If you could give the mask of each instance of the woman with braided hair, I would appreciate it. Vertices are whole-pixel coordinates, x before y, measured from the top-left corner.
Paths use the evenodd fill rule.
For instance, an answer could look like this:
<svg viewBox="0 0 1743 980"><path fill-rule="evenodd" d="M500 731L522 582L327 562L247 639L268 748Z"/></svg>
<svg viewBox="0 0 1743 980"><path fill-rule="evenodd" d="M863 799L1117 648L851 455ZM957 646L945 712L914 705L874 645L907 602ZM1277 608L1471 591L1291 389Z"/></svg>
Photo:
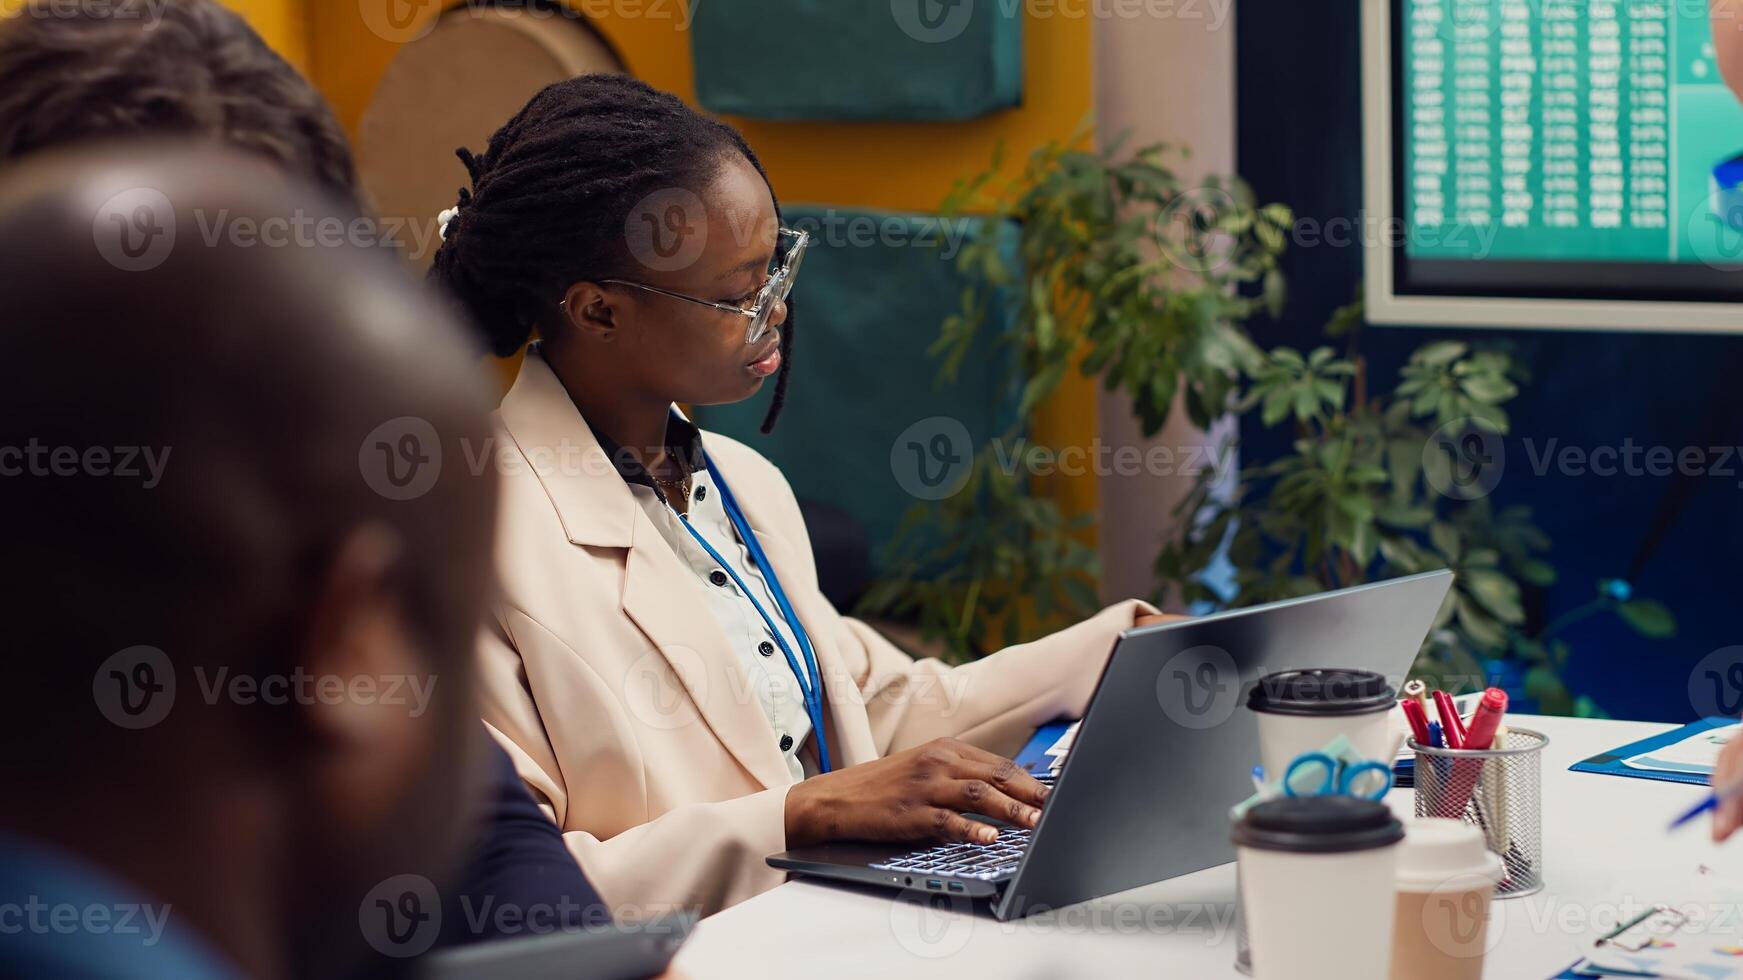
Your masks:
<svg viewBox="0 0 1743 980"><path fill-rule="evenodd" d="M809 241L780 225L780 209L764 169L737 131L638 81L601 74L550 85L493 136L482 155L460 151L473 183L448 213L431 277L458 298L497 355L510 356L538 335L497 415L501 439L491 458L505 471L498 556L503 591L493 627L481 641L486 718L610 905L620 908L717 910L780 882L764 857L792 846L835 839L991 841L993 828L962 814L980 813L1032 828L1047 790L1006 758L1038 724L1083 711L1117 632L1159 617L1140 601L1125 601L1072 628L961 668L913 660L864 624L839 614L821 593L806 528L786 479L748 445L693 427L674 405L741 402L776 377L764 432L776 423L791 368L795 329L786 298Z"/></svg>

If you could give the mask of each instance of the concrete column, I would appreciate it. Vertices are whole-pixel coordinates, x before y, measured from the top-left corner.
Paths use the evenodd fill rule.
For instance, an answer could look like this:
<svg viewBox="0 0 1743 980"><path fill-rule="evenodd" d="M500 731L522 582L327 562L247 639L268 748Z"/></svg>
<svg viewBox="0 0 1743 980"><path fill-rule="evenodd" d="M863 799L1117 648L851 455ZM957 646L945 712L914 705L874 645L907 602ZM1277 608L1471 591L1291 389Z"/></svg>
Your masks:
<svg viewBox="0 0 1743 980"><path fill-rule="evenodd" d="M1207 0L1202 4L1132 5L1146 14L1120 17L1125 5L1107 5L1108 15L1097 20L1095 41L1097 129L1104 146L1125 131L1127 149L1159 142L1190 147L1192 158L1179 164L1187 177L1235 171L1235 24L1233 0ZM1164 539L1174 529L1173 509L1193 485L1192 475L1151 473L1147 470L1139 475L1101 474L1098 481L1103 597L1109 600L1154 592L1153 561ZM1170 447L1177 461L1228 432L1204 433L1191 426L1179 408L1156 438L1144 440L1128 397L1123 392L1099 393L1099 438L1108 446Z"/></svg>

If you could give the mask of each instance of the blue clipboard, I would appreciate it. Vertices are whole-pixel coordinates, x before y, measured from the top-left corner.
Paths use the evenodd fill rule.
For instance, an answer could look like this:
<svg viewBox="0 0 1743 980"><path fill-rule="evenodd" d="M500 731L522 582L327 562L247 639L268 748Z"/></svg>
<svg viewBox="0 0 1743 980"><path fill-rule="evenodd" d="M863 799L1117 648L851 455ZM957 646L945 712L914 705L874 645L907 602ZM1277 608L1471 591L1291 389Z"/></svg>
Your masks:
<svg viewBox="0 0 1743 980"><path fill-rule="evenodd" d="M1703 731L1735 723L1735 719L1724 717L1708 717L1663 734L1638 741L1578 762L1570 767L1570 771L1594 773L1696 785L1711 785L1710 775L1703 773L1682 773L1633 769L1622 764L1621 760L1667 746Z"/></svg>

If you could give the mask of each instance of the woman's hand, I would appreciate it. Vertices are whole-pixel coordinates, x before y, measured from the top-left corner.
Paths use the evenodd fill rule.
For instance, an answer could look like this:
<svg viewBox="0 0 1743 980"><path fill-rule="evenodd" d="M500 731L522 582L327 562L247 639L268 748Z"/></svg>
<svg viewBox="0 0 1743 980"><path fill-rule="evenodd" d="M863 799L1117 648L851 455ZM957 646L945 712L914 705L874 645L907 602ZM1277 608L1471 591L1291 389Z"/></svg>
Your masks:
<svg viewBox="0 0 1743 980"><path fill-rule="evenodd" d="M1179 621L1191 618L1187 616L1175 614L1160 613L1136 616L1134 623L1134 627L1145 627L1159 624Z"/></svg>
<svg viewBox="0 0 1743 980"><path fill-rule="evenodd" d="M1711 32L1716 63L1722 78L1739 99L1743 99L1743 22L1739 22L1739 16L1743 11L1743 5L1736 0L1709 0Z"/></svg>
<svg viewBox="0 0 1743 980"><path fill-rule="evenodd" d="M1722 793L1743 779L1743 736L1732 738L1721 751L1716 764L1711 783L1713 791ZM1743 797L1734 795L1719 803L1713 814L1712 833L1715 842L1722 842L1743 826Z"/></svg>
<svg viewBox="0 0 1743 980"><path fill-rule="evenodd" d="M790 788L784 805L788 847L834 840L922 841L992 843L998 834L994 826L962 816L969 811L1006 821L1018 827L1033 828L1040 818L1040 806L1050 791L1012 761L951 738L942 738L890 756L805 780Z"/></svg>

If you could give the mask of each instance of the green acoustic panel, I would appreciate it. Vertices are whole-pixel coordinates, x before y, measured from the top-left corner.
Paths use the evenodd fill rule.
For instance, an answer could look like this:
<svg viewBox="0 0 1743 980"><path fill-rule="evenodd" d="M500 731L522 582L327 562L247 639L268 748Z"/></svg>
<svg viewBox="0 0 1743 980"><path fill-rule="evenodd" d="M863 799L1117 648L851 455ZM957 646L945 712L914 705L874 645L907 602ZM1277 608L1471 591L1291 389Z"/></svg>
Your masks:
<svg viewBox="0 0 1743 980"><path fill-rule="evenodd" d="M691 38L698 100L709 110L761 119L843 121L866 120L958 120L978 117L1022 102L1021 5L983 0L758 0L746 3L692 0Z"/></svg>
<svg viewBox="0 0 1743 980"><path fill-rule="evenodd" d="M1014 345L998 342L1009 332L1009 297L989 303L1007 319L985 325L953 383L938 384L938 360L928 353L945 318L961 308L965 279L956 271L950 237L988 233L986 223L971 220L790 206L783 209L787 226L810 231L815 241L804 260L793 294L794 356L786 404L773 434L758 431L773 392L773 382L747 403L695 408L701 426L736 437L761 451L780 467L799 497L830 503L854 516L868 531L875 572L882 569L882 552L904 514L917 500L946 493L952 484L927 484L1014 423L1019 394L1013 379ZM1017 228L1004 222L995 230L1013 265Z"/></svg>

